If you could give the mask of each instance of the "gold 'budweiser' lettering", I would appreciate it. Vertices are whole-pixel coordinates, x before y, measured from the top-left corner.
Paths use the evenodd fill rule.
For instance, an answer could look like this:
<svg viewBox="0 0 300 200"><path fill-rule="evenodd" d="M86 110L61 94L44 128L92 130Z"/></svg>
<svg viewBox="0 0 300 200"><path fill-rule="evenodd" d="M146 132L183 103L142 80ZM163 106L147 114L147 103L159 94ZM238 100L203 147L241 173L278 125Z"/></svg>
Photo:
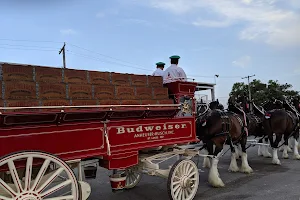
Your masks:
<svg viewBox="0 0 300 200"><path fill-rule="evenodd" d="M187 128L187 124L186 123L170 124L164 123L166 124L156 125L150 125L146 126L142 125L137 126L125 127L121 126L117 127L116 126L117 134L132 133L142 133L156 131L162 131L178 129L182 129Z"/></svg>

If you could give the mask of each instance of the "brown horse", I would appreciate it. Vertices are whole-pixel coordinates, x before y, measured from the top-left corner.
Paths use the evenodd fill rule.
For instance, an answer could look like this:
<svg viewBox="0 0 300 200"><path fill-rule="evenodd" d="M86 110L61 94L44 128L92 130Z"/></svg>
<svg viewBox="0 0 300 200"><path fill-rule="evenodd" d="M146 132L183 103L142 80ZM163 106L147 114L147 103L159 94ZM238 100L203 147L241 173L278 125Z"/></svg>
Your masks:
<svg viewBox="0 0 300 200"><path fill-rule="evenodd" d="M294 107L298 112L299 114L300 112L300 98L299 97L296 97L292 98L291 102L292 100L292 104ZM298 148L300 148L300 143L298 140Z"/></svg>
<svg viewBox="0 0 300 200"><path fill-rule="evenodd" d="M219 175L218 168L218 164L219 160L222 155L223 149L225 144L229 145L232 153L230 167L229 165L229 170L233 172L242 171L240 172L249 173L254 172L248 163L246 150L247 136L247 130L243 121L238 115L232 112L228 112L218 109L209 109L204 115L198 116L196 123L196 133L198 137L206 146L209 155L211 155L211 163L208 180L211 185L215 187L223 187L225 186ZM234 146L240 143L242 150L242 164L240 170L237 165L236 158L236 152ZM212 105L219 105L215 102L211 102L210 108L217 108Z"/></svg>
<svg viewBox="0 0 300 200"><path fill-rule="evenodd" d="M248 132L248 136L253 136L256 138L260 138L258 142L262 143L264 138L266 141L266 135L264 131L262 122L264 117L264 113L259 113L258 117L256 111L254 113L250 113L248 107L249 109L249 105L245 105L245 102L242 102L238 103L233 101L229 101L228 104L228 110L237 114L242 118L246 117L246 121ZM258 152L266 157L271 157L271 155L267 150L267 148L265 152L265 146L263 145L259 145L259 150ZM256 105L253 102L253 110L257 109ZM242 148L240 146L238 150Z"/></svg>
<svg viewBox="0 0 300 200"><path fill-rule="evenodd" d="M273 150L273 158L272 163L275 164L280 165L281 163L278 157L278 152L279 144L283 136L284 142L283 144L284 146L283 158L288 158L287 149L288 151L288 139L293 136L294 137L296 146L294 148L294 159L300 159L300 156L298 151L299 127L299 120L297 116L292 112L285 109L282 109L285 105L287 102L284 103L278 100L274 100L276 101L271 101L264 105L267 111L265 115L265 119L263 122L264 129L270 141L271 146ZM275 142L273 136L275 133Z"/></svg>
<svg viewBox="0 0 300 200"><path fill-rule="evenodd" d="M264 130L263 124L262 122L264 121L265 117L265 113L263 109L264 108L260 108L252 101L248 101L247 97L245 92L244 95L239 97L237 101L242 105L240 106L246 114L247 117L249 134L251 137L251 135L255 137L255 138L259 138L258 143L261 143L265 145L259 145L258 148L258 156L262 156L267 158L271 158L272 156L269 152L267 144L269 143L268 137ZM232 107L234 113L235 112L241 113L240 108L236 108ZM252 106L252 112L251 114L250 107L250 103Z"/></svg>

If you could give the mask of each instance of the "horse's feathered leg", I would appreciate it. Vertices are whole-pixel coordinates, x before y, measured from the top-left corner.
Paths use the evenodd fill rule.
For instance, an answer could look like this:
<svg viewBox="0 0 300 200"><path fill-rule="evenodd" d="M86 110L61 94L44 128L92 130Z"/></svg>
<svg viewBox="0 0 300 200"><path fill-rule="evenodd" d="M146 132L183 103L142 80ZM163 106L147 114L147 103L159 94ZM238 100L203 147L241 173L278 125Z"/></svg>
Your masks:
<svg viewBox="0 0 300 200"><path fill-rule="evenodd" d="M278 145L281 140L282 136L282 134L276 134L276 138L274 143L273 140L273 136L272 136L273 134L269 136L270 141L272 149L273 149L273 156L272 163L277 165L281 165L281 163L278 157Z"/></svg>
<svg viewBox="0 0 300 200"><path fill-rule="evenodd" d="M210 168L211 166L211 165L210 161L208 157L204 157L203 162L203 166L202 164L203 168ZM204 156L205 155L209 155L208 151L205 149L203 151Z"/></svg>
<svg viewBox="0 0 300 200"><path fill-rule="evenodd" d="M206 144L207 148L206 146L206 149L204 149L204 154L211 155L213 155L213 142L211 141L207 141ZM208 157L204 157L203 164L203 168L209 168L211 167L211 163L209 158Z"/></svg>
<svg viewBox="0 0 300 200"><path fill-rule="evenodd" d="M242 152L240 145L236 145L234 146L235 150L236 159L239 160L240 156L242 155L241 150Z"/></svg>
<svg viewBox="0 0 300 200"><path fill-rule="evenodd" d="M288 153L292 153L293 152L292 147L293 149L292 141L294 140L290 137L288 140L288 144L289 144L287 148Z"/></svg>
<svg viewBox="0 0 300 200"><path fill-rule="evenodd" d="M220 177L218 170L218 165L219 159L222 153L223 149L223 145L216 145L214 156L212 159L211 167L209 171L208 180L209 183L214 187L224 187L225 185Z"/></svg>
<svg viewBox="0 0 300 200"><path fill-rule="evenodd" d="M271 158L272 156L270 152L269 151L268 146L263 146L265 145L262 146L263 150L263 156L266 158ZM263 141L264 144L268 144L268 138L266 137Z"/></svg>
<svg viewBox="0 0 300 200"><path fill-rule="evenodd" d="M263 156L263 154L264 146L262 145L263 146L259 145L258 148L258 156ZM263 139L261 139L257 142L262 143L263 143Z"/></svg>
<svg viewBox="0 0 300 200"><path fill-rule="evenodd" d="M288 144L286 148L285 145L281 146L279 149L279 151L287 151L289 153L293 152L291 148L291 145L290 145L292 142L292 138L289 138L288 141L289 146ZM285 140L280 140L283 142L285 142Z"/></svg>
<svg viewBox="0 0 300 200"><path fill-rule="evenodd" d="M282 156L284 159L288 159L289 158L288 151L288 143L289 139L287 133L286 135L285 133L284 138L283 152Z"/></svg>
<svg viewBox="0 0 300 200"><path fill-rule="evenodd" d="M295 135L294 136L294 145L293 149L294 155L294 159L300 160L300 157L298 149L299 141L299 131L296 131Z"/></svg>
<svg viewBox="0 0 300 200"><path fill-rule="evenodd" d="M239 167L238 167L236 159L237 159L238 156L239 158L239 154L238 149L235 145L234 147L231 140L230 142L231 156L231 160L230 165L228 170L231 172L235 172L239 171Z"/></svg>
<svg viewBox="0 0 300 200"><path fill-rule="evenodd" d="M247 141L247 137L248 136L244 135L240 143L241 143L242 153L242 159L241 157L242 163L240 171L244 173L252 173L253 171L251 167L249 165L247 157L246 148Z"/></svg>
<svg viewBox="0 0 300 200"><path fill-rule="evenodd" d="M284 146L281 146L281 148L280 146L278 150L282 152L284 151ZM281 141L282 142L284 142L283 138Z"/></svg>

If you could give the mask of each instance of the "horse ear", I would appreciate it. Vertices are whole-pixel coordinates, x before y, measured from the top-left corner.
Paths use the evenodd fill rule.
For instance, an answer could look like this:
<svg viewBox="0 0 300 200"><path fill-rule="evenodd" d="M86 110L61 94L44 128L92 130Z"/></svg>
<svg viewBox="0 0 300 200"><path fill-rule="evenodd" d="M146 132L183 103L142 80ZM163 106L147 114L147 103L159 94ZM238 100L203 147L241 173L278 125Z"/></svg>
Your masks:
<svg viewBox="0 0 300 200"><path fill-rule="evenodd" d="M219 103L218 98L217 101L216 99L217 103Z"/></svg>

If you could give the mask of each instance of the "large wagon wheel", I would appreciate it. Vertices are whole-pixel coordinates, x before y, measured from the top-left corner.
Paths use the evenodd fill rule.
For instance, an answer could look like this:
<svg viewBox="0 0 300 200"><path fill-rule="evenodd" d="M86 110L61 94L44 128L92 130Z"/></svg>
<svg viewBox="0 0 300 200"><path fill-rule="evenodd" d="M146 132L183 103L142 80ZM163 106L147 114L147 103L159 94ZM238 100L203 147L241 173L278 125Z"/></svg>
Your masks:
<svg viewBox="0 0 300 200"><path fill-rule="evenodd" d="M198 189L199 183L199 173L198 169L196 165L192 160L188 159L182 159L175 162L170 171L168 178L167 187L169 196L171 200L192 200L196 194Z"/></svg>
<svg viewBox="0 0 300 200"><path fill-rule="evenodd" d="M77 180L73 172L70 168L67 163L55 156L47 153L31 151L19 152L11 154L0 159L0 168L9 170L12 181L3 181L0 177L0 199L7 200L40 200L44 199L53 200L78 200L80 196L79 188ZM40 168L37 173L33 173L37 163ZM25 168L24 170L24 174L20 174L19 167Z"/></svg>
<svg viewBox="0 0 300 200"><path fill-rule="evenodd" d="M132 166L134 167L127 168L125 171L127 177L126 178L126 183L125 188L128 189L134 188L140 181L142 176L142 172L139 170L138 166Z"/></svg>

